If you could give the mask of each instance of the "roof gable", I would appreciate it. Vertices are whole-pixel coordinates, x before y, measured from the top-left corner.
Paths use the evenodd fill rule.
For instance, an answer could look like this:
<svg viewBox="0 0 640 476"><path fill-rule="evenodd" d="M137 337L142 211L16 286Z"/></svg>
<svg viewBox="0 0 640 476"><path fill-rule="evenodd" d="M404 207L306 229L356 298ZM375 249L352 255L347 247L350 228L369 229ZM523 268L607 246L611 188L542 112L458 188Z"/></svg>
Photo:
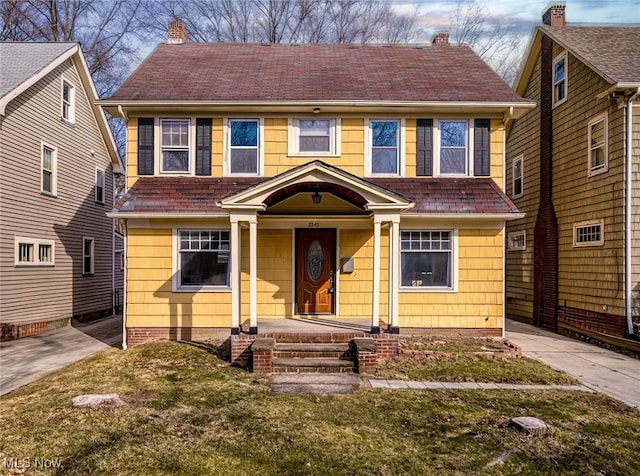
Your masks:
<svg viewBox="0 0 640 476"><path fill-rule="evenodd" d="M243 102L266 103L316 101L324 103L341 102L371 104L382 102L471 102L525 104L529 102L520 97L467 46L446 44L383 46L379 45L309 44L300 45L274 44L187 43L183 44L160 44L156 48L108 101L114 103L136 102L141 104L165 101Z"/></svg>
<svg viewBox="0 0 640 476"><path fill-rule="evenodd" d="M113 137L102 107L96 104L97 94L81 49L77 43L52 42L48 43L28 42L0 42L0 116L4 116L6 107L9 103L67 60L71 59L79 75L82 84L111 160L115 173L124 173L124 167L119 156Z"/></svg>

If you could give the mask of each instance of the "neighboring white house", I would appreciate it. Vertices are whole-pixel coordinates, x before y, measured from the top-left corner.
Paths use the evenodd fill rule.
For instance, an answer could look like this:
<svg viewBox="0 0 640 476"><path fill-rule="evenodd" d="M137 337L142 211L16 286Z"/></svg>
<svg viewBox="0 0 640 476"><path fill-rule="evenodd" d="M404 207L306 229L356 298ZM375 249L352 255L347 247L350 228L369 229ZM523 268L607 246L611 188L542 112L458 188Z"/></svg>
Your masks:
<svg viewBox="0 0 640 476"><path fill-rule="evenodd" d="M67 324L72 317L88 318L111 314L113 308L114 264L113 221L105 215L113 206L113 173L124 173L103 110L95 104L97 95L81 50L77 43L0 43L0 320L3 340L35 334Z"/></svg>

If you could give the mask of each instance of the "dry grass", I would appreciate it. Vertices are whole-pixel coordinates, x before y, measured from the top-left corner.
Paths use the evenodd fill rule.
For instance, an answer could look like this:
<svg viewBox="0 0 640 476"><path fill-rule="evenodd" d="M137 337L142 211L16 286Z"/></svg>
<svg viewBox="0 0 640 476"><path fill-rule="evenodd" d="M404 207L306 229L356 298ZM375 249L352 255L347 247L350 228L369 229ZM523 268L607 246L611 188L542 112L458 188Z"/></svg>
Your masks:
<svg viewBox="0 0 640 476"><path fill-rule="evenodd" d="M5 458L61 458L62 466L59 470L30 468L26 474L193 475L279 475L298 474L321 475L488 474L640 474L640 414L606 397L579 392L501 391L428 391L363 389L351 396L291 396L270 394L267 378L231 368L210 352L184 344L168 343L138 347L125 352L111 349L3 397L0 427L0 457ZM71 398L82 393L118 392L129 404L115 408L78 409L71 406ZM522 415L539 417L550 425L549 434L539 437L526 437L507 425L509 418ZM504 463L485 470L486 464L506 450L513 452Z"/></svg>

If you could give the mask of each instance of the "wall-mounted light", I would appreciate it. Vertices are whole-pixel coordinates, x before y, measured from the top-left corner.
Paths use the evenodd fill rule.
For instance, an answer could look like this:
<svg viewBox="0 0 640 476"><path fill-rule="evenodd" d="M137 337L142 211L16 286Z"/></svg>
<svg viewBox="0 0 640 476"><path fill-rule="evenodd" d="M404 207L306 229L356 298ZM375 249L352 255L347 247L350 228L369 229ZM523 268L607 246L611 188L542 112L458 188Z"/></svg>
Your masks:
<svg viewBox="0 0 640 476"><path fill-rule="evenodd" d="M321 203L322 197L320 193L317 190L311 197L314 204L317 205Z"/></svg>
<svg viewBox="0 0 640 476"><path fill-rule="evenodd" d="M312 112L315 114L321 113L319 112L321 111L319 107L315 107L317 108L313 108Z"/></svg>

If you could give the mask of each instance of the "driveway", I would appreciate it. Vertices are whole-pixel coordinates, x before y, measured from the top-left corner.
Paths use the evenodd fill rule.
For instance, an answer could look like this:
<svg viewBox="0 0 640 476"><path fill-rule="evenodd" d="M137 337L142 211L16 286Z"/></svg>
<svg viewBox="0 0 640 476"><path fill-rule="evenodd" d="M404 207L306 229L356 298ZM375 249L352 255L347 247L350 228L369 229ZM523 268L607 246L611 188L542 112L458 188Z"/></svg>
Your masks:
<svg viewBox="0 0 640 476"><path fill-rule="evenodd" d="M520 346L525 356L538 360L556 369L563 371L579 380L586 386L593 390L610 396L640 410L640 359L633 358L573 339L541 329L537 327L515 321L507 320L506 325L506 337L512 343Z"/></svg>
<svg viewBox="0 0 640 476"><path fill-rule="evenodd" d="M70 326L52 331L46 334L0 343L0 396L17 388L39 379L44 376L111 346L120 347L122 340L122 316L114 316L90 324L74 327Z"/></svg>

